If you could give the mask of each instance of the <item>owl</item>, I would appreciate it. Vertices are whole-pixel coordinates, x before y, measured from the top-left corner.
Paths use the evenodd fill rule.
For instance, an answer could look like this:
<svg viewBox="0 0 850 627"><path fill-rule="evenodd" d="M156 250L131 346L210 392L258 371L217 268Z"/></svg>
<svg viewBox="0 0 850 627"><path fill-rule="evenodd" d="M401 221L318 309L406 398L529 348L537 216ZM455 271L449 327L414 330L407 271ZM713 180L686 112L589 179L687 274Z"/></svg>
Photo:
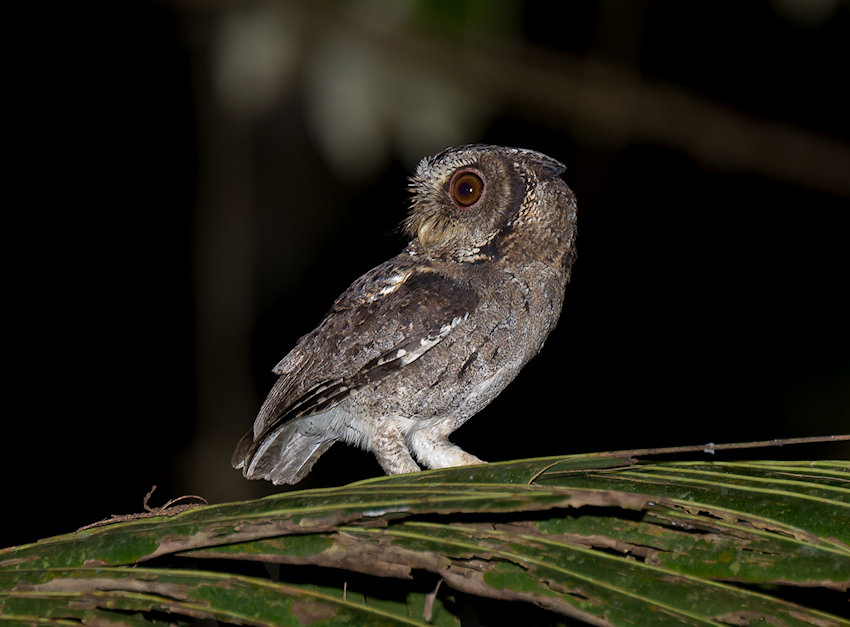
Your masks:
<svg viewBox="0 0 850 627"><path fill-rule="evenodd" d="M339 296L317 328L302 337L273 370L279 377L261 408L251 431L241 439L232 457L232 464L250 479L265 479L277 484L296 484L310 471L317 459L337 441L371 451L387 475L419 471L421 466L436 468L485 463L450 442L448 436L494 399L541 348L558 321L575 254L576 206L574 195L560 176L566 168L553 158L531 150L482 145L467 145L448 149L422 160L410 182L412 201L403 229L410 241L401 253L367 272Z"/></svg>

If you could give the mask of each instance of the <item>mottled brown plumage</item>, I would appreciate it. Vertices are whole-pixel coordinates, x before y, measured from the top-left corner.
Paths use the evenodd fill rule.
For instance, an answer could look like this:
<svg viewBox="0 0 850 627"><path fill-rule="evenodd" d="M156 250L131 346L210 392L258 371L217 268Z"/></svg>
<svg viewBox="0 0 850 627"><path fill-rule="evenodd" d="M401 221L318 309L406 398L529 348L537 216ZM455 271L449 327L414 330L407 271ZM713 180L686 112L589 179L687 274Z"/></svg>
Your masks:
<svg viewBox="0 0 850 627"><path fill-rule="evenodd" d="M573 195L560 176L565 166L542 154L527 150L478 145L451 148L423 160L411 182L413 199L404 230L412 239L403 252L361 276L336 301L319 327L302 337L273 371L280 376L262 407L253 427L241 440L231 461L247 478L272 480L275 484L299 482L331 445L340 440L372 451L387 474L419 471L416 461L431 468L483 462L447 441L450 434L497 396L537 352L558 320L573 258L576 232L576 207Z"/></svg>

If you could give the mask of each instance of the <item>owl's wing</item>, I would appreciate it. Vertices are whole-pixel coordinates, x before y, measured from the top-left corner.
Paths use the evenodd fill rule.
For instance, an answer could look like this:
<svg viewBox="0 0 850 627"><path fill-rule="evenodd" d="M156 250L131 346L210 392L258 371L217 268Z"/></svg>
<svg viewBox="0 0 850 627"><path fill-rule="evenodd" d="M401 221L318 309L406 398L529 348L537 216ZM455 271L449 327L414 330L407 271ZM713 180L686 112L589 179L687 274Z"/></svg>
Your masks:
<svg viewBox="0 0 850 627"><path fill-rule="evenodd" d="M477 308L478 298L474 290L427 267L413 264L405 253L368 272L356 281L337 299L328 315L316 329L300 339L296 346L273 370L280 377L260 411L253 429L253 440L257 444L268 434L276 430L286 421L328 410L359 389L407 366L441 341Z"/></svg>

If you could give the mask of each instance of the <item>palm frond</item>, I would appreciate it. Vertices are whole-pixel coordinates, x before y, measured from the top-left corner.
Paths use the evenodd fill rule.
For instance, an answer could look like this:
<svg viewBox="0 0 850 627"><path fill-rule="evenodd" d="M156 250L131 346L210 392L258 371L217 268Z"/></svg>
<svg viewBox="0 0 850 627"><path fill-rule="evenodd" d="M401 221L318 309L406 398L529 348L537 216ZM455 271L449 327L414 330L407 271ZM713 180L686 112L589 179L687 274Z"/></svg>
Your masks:
<svg viewBox="0 0 850 627"><path fill-rule="evenodd" d="M843 625L841 598L850 586L850 461L652 461L630 452L531 459L373 479L341 487L290 492L253 501L198 507L171 515L147 517L99 526L0 551L0 616L23 621L68 624L97 620L128 624L208 618L227 623L265 625L356 625L459 624L456 596L518 601L545 609L534 620L563 621L565 617L597 625L654 624L714 624ZM324 567L360 583L359 589L310 582L311 567ZM251 562L281 563L279 581L241 571ZM387 578L395 580L392 599L385 594ZM433 591L422 590L423 573ZM789 591L821 591L817 596Z"/></svg>

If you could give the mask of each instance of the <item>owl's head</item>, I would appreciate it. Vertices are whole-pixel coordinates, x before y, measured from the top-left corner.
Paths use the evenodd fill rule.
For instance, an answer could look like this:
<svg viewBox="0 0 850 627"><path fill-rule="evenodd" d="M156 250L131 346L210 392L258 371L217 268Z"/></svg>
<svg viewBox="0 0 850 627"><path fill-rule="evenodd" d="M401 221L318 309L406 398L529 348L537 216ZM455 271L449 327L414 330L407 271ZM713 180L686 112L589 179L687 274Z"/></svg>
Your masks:
<svg viewBox="0 0 850 627"><path fill-rule="evenodd" d="M468 145L448 149L421 161L409 185L413 193L410 212L404 224L405 232L430 254L441 255L449 254L472 255L492 242L499 236L505 236L524 226L534 226L536 230L563 231L568 229L568 205L574 206L571 193L559 175L566 169L561 163L543 154L529 150L485 145Z"/></svg>

